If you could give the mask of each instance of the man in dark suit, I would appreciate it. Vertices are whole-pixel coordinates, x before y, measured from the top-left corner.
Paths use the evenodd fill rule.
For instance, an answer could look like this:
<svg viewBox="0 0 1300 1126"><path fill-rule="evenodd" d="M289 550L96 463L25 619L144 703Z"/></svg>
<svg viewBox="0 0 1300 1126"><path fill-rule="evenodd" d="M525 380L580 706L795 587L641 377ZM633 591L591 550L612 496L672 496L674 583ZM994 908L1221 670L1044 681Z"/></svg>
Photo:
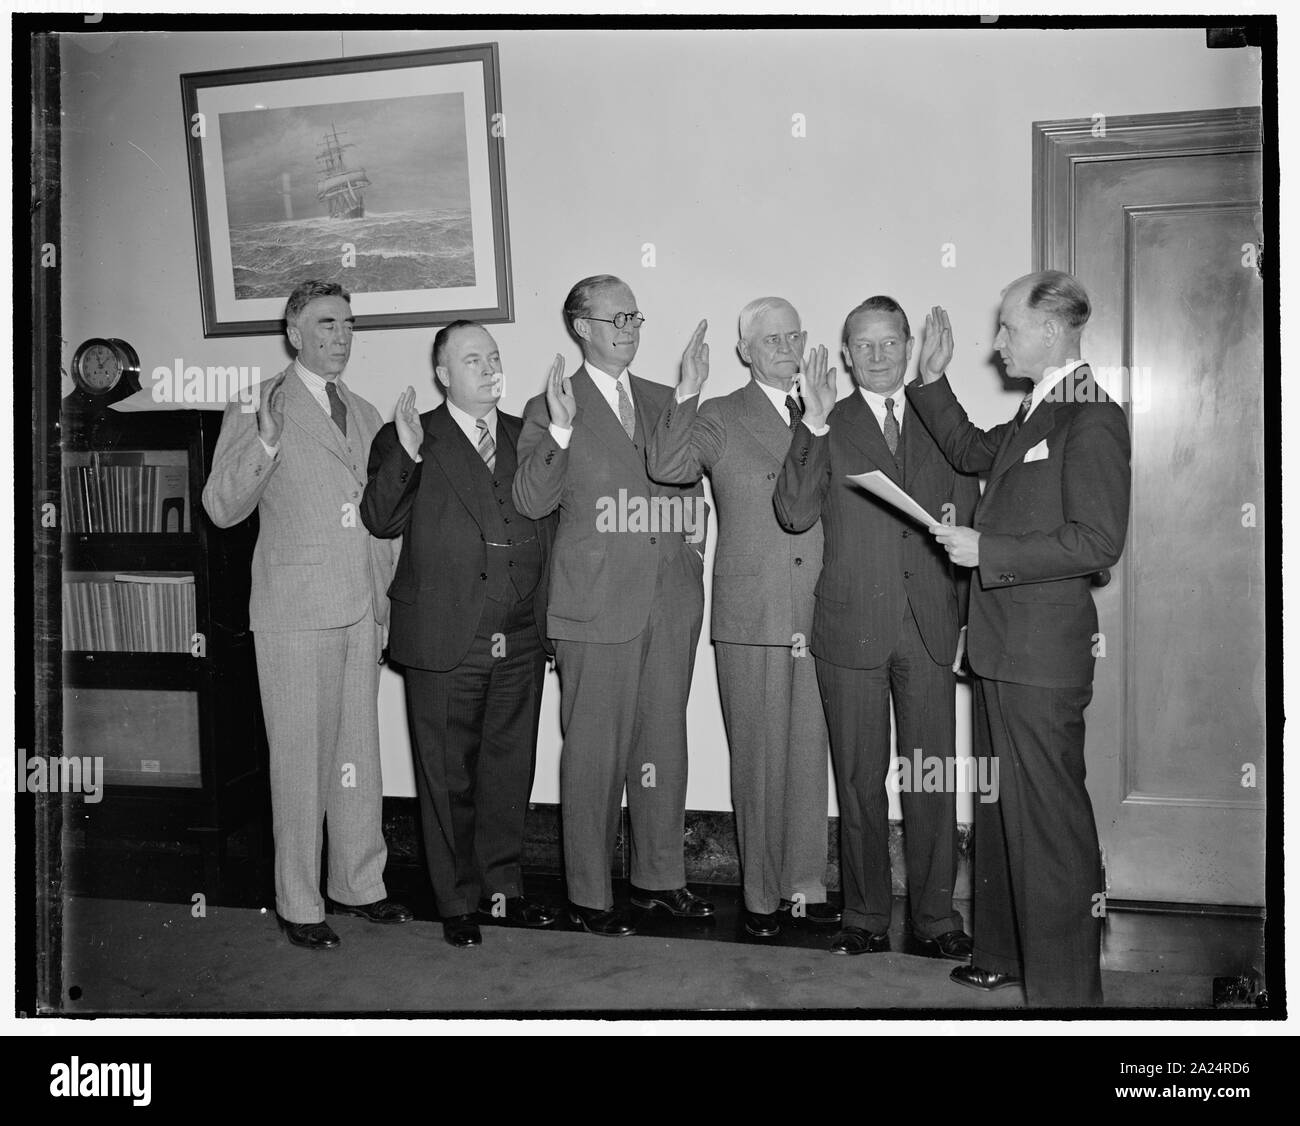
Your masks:
<svg viewBox="0 0 1300 1126"><path fill-rule="evenodd" d="M975 745L998 768L999 801L976 804L973 961L952 971L955 982L984 991L1023 983L1029 1004L1075 1008L1101 1004L1099 897L1105 893L1095 823L1085 783L1084 711L1091 698L1098 619L1089 586L1118 561L1125 540L1130 496L1129 433L1124 412L1095 381L1081 353L1081 334L1091 312L1088 296L1076 279L1056 270L1023 276L1004 290L996 342L1008 376L1032 380L1034 387L1014 420L984 432L970 423L943 375L954 351L947 313L936 307L929 318L921 367L924 384L908 387L909 401L956 468L989 476L971 525L931 529L956 565L973 569L967 657L976 679Z"/></svg>
<svg viewBox="0 0 1300 1126"><path fill-rule="evenodd" d="M847 475L879 470L932 513L968 520L977 496L976 480L956 474L927 432L905 409L903 384L913 345L906 314L891 297L872 297L850 312L843 327L843 350L857 386L843 402L835 403L834 368L827 370L825 348L811 354L803 384L806 411L777 481L774 502L778 518L789 531L801 531L822 518L826 554L817 587L812 644L837 778L844 896L843 927L830 942L832 954L859 954L888 950L892 895L886 779L890 763L890 700L895 708L899 757L955 761L955 663L960 625L958 592L948 560L917 524L847 480ZM963 960L970 954L970 939L951 901L957 866L955 791L948 785L928 793L914 783L901 791L912 936L924 954Z"/></svg>
<svg viewBox="0 0 1300 1126"><path fill-rule="evenodd" d="M784 530L774 516L771 491L802 413L795 384L806 340L796 309L782 298L759 298L740 312L738 353L753 377L741 390L701 404L698 396L710 369L702 322L683 356L680 384L651 435L647 461L652 478L687 486L709 473L719 512L719 539L714 568L711 624L721 701L731 753L731 789L740 854L748 934L767 938L780 932L779 911L820 926L838 924L841 913L826 902L827 818L827 739L824 715L807 646L813 619L813 588L821 568L823 539L820 521L796 535Z"/></svg>
<svg viewBox="0 0 1300 1126"><path fill-rule="evenodd" d="M504 386L499 351L489 332L471 321L457 321L438 331L433 348L434 370L447 398L440 407L419 415L410 386L398 399L394 420L379 431L371 451L361 517L377 537L403 536L404 548L389 595L396 607L389 652L405 669L409 722L417 760L417 780L426 857L446 940L458 948L482 942L475 910L517 925L540 928L556 921L553 911L522 896L521 860L525 814L532 784L545 664L545 589L542 583L553 520L530 521L516 510L511 494L521 420L496 409Z"/></svg>
<svg viewBox="0 0 1300 1126"><path fill-rule="evenodd" d="M521 513L538 520L559 509L547 617L561 683L561 786L565 864L572 921L593 933L614 936L634 933L630 918L614 905L610 872L625 785L631 824L632 904L691 918L709 917L714 907L686 888L683 845L687 766L686 708L703 611L702 562L706 515L702 485L680 488L653 483L646 473L645 444L673 391L629 373L644 318L629 287L618 278L603 274L576 283L565 302L565 319L581 348L585 364L566 380L561 356L552 365L545 394L530 400L525 410L513 496Z"/></svg>
<svg viewBox="0 0 1300 1126"><path fill-rule="evenodd" d="M342 383L354 331L349 295L338 284L310 280L296 287L285 305L286 332L297 356L292 364L261 388L255 414L234 402L227 408L202 502L216 526L229 527L258 511L259 534L252 562L250 613L268 741L275 853L276 912L290 943L315 951L339 946L339 937L323 919L327 907L319 891L322 836L328 823L328 909L385 924L409 922L411 911L387 899L383 879L387 849L382 834L382 779L377 716L378 664L389 614L387 593L397 544L372 538L358 518L367 453L382 420L373 406Z"/></svg>

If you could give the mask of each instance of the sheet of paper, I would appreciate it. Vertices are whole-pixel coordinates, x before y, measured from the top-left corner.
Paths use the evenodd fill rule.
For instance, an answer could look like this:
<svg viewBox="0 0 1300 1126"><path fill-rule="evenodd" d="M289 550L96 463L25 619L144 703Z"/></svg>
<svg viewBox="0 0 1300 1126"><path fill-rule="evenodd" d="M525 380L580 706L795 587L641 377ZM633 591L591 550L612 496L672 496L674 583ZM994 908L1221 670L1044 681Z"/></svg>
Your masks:
<svg viewBox="0 0 1300 1126"><path fill-rule="evenodd" d="M880 470L876 470L860 474L848 475L848 479L860 487L880 498L910 517L927 527L941 523L931 515L924 508Z"/></svg>

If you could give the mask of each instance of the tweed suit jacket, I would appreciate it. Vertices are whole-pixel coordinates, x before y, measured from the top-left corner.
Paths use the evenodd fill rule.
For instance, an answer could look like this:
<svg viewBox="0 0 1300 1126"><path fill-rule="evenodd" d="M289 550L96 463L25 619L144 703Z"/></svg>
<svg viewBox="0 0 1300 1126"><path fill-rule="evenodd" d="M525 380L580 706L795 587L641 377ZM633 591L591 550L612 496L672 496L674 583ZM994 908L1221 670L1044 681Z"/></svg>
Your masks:
<svg viewBox="0 0 1300 1126"><path fill-rule="evenodd" d="M400 542L372 537L359 517L370 445L382 422L374 406L341 383L339 394L346 407L352 448L289 364L284 374L283 424L276 458L269 457L258 436L255 412L233 402L226 409L212 467L203 491L204 510L218 527L229 527L258 511L259 532L251 563L250 627L255 631L283 631L333 628L355 624L367 615L386 628L389 610L388 593Z"/></svg>
<svg viewBox="0 0 1300 1126"><path fill-rule="evenodd" d="M689 485L709 473L719 520L719 538L714 561L710 634L715 642L791 647L798 633L807 641L813 618L813 591L822 566L823 536L820 519L798 534L788 531L777 521L772 502L773 488L791 444L792 432L760 386L752 379L735 392L701 403L698 394L680 403L672 395L647 444L647 465L653 478L670 484Z"/></svg>

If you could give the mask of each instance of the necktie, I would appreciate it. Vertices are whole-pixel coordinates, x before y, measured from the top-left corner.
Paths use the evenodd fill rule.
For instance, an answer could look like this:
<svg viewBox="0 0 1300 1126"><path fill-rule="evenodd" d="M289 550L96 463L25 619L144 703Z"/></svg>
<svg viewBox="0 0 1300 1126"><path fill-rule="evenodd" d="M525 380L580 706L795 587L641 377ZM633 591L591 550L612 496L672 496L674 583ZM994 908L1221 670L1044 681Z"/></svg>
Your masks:
<svg viewBox="0 0 1300 1126"><path fill-rule="evenodd" d="M1021 406L1015 419L1013 433L1017 432L1026 419L1032 404L1032 392L1024 396Z"/></svg>
<svg viewBox="0 0 1300 1126"><path fill-rule="evenodd" d="M332 420L345 437L347 433L347 410L345 405L342 401L334 381L326 381L325 388Z"/></svg>
<svg viewBox="0 0 1300 1126"><path fill-rule="evenodd" d="M484 419L478 419L475 424L479 432L477 447L479 453L491 473L495 470L496 445Z"/></svg>
<svg viewBox="0 0 1300 1126"><path fill-rule="evenodd" d="M883 425L883 434L887 445L892 455L896 455L900 438L900 430L898 421L894 413L894 398L887 398L884 402L886 412Z"/></svg>
<svg viewBox="0 0 1300 1126"><path fill-rule="evenodd" d="M784 404L789 414L791 430L794 430L799 424L804 413L797 399L792 395L787 395Z"/></svg>
<svg viewBox="0 0 1300 1126"><path fill-rule="evenodd" d="M616 384L618 392L618 401L620 421L629 439L634 439L635 427L635 414L627 390L620 379Z"/></svg>

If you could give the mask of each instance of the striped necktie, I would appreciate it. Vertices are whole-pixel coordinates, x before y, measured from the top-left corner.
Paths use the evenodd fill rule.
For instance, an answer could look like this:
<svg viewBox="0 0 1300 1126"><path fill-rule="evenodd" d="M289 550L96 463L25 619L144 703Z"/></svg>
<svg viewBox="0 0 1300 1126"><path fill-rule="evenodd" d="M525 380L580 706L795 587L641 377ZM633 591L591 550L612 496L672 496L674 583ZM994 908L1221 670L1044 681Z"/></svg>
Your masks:
<svg viewBox="0 0 1300 1126"><path fill-rule="evenodd" d="M491 473L495 468L496 445L484 419L478 419L475 424L479 432L477 447L479 453Z"/></svg>

